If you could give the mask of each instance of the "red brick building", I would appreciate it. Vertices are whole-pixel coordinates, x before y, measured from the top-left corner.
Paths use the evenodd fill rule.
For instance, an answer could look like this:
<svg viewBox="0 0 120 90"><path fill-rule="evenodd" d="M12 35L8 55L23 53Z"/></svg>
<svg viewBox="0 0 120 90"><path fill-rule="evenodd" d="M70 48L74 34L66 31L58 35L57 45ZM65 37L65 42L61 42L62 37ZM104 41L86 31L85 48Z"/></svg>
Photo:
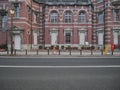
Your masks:
<svg viewBox="0 0 120 90"><path fill-rule="evenodd" d="M103 48L107 45L111 45L113 43L116 45L120 45L120 1L114 0L1 0L0 3L0 10L3 11L3 10L9 12L5 15L1 15L0 44L6 44L10 47L11 39L10 41L10 37L12 34L14 48L19 50L24 49L37 49L41 47L49 47L53 45L57 45L60 47L68 47L68 46L80 48L85 45L90 46L94 46ZM11 29L11 17L10 12L9 14L10 9L14 9L15 13L13 17L13 26Z"/></svg>

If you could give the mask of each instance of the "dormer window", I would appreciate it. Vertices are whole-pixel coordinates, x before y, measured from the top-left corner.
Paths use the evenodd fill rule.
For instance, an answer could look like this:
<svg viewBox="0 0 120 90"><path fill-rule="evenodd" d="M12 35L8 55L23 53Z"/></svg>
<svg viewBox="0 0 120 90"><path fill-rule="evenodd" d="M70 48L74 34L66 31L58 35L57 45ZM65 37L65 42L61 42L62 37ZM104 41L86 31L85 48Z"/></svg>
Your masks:
<svg viewBox="0 0 120 90"><path fill-rule="evenodd" d="M78 0L78 3L88 3L88 0Z"/></svg>
<svg viewBox="0 0 120 90"><path fill-rule="evenodd" d="M100 2L103 2L103 0L97 0L98 4Z"/></svg>

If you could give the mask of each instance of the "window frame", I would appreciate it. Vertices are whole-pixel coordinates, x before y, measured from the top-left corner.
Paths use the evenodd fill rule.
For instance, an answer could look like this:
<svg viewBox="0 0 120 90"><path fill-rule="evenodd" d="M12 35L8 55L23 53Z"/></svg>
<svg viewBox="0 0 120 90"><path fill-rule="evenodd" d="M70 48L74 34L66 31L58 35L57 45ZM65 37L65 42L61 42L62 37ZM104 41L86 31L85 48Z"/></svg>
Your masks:
<svg viewBox="0 0 120 90"><path fill-rule="evenodd" d="M113 17L114 21L119 21L120 19L120 15L119 17L120 11L119 9L118 13L114 8L113 13Z"/></svg>
<svg viewBox="0 0 120 90"><path fill-rule="evenodd" d="M53 23L58 23L58 17L59 19L58 15L59 16L57 11L52 11L50 14L50 22Z"/></svg>
<svg viewBox="0 0 120 90"><path fill-rule="evenodd" d="M103 24L104 22L104 12L100 11L102 12L98 12L97 15L98 24Z"/></svg>
<svg viewBox="0 0 120 90"><path fill-rule="evenodd" d="M66 32L65 35L66 41L65 39L66 44L70 44L71 42L71 32Z"/></svg>
<svg viewBox="0 0 120 90"><path fill-rule="evenodd" d="M19 4L16 8L15 6L15 17L19 18L20 16L20 6Z"/></svg>
<svg viewBox="0 0 120 90"><path fill-rule="evenodd" d="M79 12L78 21L80 23L86 23L87 22L86 13L87 12L81 11L83 12Z"/></svg>
<svg viewBox="0 0 120 90"><path fill-rule="evenodd" d="M2 22L2 28L6 28L6 25L8 21L8 15L4 16L3 15Z"/></svg>
<svg viewBox="0 0 120 90"><path fill-rule="evenodd" d="M64 17L64 22L67 23L72 23L72 12L70 11L66 11Z"/></svg>

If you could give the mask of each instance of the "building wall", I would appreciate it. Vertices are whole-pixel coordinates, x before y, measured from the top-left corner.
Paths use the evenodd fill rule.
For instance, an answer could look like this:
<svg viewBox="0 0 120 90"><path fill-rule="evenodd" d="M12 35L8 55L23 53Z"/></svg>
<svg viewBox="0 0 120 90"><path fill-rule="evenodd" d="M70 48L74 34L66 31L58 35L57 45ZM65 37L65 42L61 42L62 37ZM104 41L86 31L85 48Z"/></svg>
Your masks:
<svg viewBox="0 0 120 90"><path fill-rule="evenodd" d="M51 37L51 33L53 32L57 32L57 40L56 44L60 46L65 46L80 47L84 45L80 45L80 32L85 32L85 42L84 46L86 44L90 46L93 45L99 47L105 47L105 45L111 45L114 41L114 39L113 32L117 30L118 34L118 46L120 43L120 21L114 21L113 8L116 9L111 4L113 0L104 0L101 2L96 1L98 0L91 0L93 6L87 5L89 6L79 5L56 5L40 4L31 0L21 0L19 3L20 6L19 17L13 17L13 25L19 28L24 30L21 32L20 33L22 40L21 45L22 43L22 49L36 49L40 46L44 47L45 46L47 47L52 45ZM4 1L0 1L0 7L8 11L13 8L13 1L15 0L2 0ZM65 23L64 19L64 15L66 11L71 11L72 13L72 17L73 19L71 23ZM85 11L86 13L86 23L79 23L78 20L79 12L81 11ZM58 14L58 18L59 22L55 23L52 23L51 20L50 15L52 11L56 11ZM66 44L66 40L65 33L68 32L68 29L71 33L71 42L68 44ZM98 14L99 12L103 12L104 16L104 21L101 23L98 22ZM103 45L99 45L99 33L103 33ZM6 39L5 35L1 34L4 36L0 36L0 44L6 43ZM8 14L8 30L10 30L11 24L11 17L9 13ZM35 16L36 12L38 14L37 19L37 21L35 21ZM35 36L33 35L37 35L37 43L35 43ZM11 44L10 39L8 39L8 43ZM120 7L118 6L116 7L120 9Z"/></svg>
<svg viewBox="0 0 120 90"><path fill-rule="evenodd" d="M92 43L91 39L92 37L92 14L91 12L92 10L90 6L77 6L73 5L75 6L46 6L46 16L45 21L46 21L45 25L46 29L45 27L46 36L45 34L46 38L45 37L46 41L45 39L46 43L46 45L49 45L47 46L51 45L51 40L50 42L51 37L50 34L51 30L55 30L56 29L58 33L58 40L57 44L62 45L66 45L65 41L65 37L64 33L65 29L69 29L72 30L71 43L72 46L79 46L79 33L81 30L85 30L87 34L86 37L86 42L89 42L90 46ZM57 11L59 15L58 20L59 18L59 22L57 23L52 23L50 20L50 15L52 11ZM70 23L65 23L64 19L64 15L66 11L71 11L73 16L71 17L73 17L73 21ZM86 23L79 23L78 20L78 16L80 11L85 11L87 16Z"/></svg>
<svg viewBox="0 0 120 90"><path fill-rule="evenodd" d="M0 45L2 45L6 44L6 37L7 33L5 31L7 30L4 28L2 28L2 20L1 22L2 18L0 14ZM8 7L8 3L7 0L3 0L5 1L0 1L0 9L6 9L7 10L8 9L7 5ZM6 25L6 27L7 27L7 26Z"/></svg>

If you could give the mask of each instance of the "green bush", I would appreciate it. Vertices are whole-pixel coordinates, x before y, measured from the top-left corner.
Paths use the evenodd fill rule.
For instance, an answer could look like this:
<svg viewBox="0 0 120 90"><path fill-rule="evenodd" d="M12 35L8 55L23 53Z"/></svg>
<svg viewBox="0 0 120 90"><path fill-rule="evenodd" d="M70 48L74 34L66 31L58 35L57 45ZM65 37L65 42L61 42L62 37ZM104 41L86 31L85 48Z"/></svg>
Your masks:
<svg viewBox="0 0 120 90"><path fill-rule="evenodd" d="M4 49L7 50L7 44L2 44L1 46L0 44L0 49Z"/></svg>

